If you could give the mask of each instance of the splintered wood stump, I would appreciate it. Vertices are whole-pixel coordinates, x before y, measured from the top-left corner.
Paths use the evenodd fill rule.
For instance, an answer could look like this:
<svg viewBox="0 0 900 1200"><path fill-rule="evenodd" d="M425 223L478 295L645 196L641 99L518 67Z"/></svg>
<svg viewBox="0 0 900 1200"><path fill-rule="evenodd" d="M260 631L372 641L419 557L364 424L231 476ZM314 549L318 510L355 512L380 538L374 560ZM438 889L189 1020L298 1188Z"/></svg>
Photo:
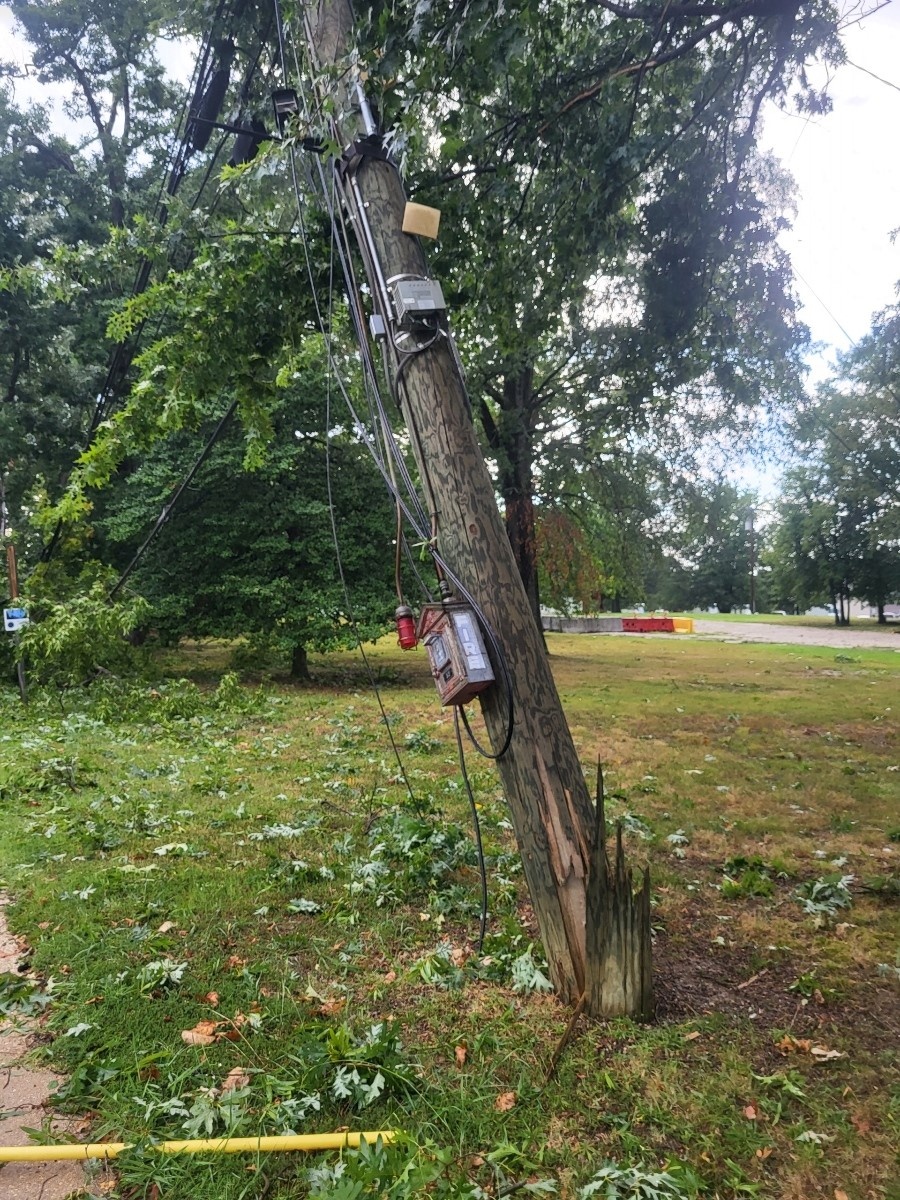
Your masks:
<svg viewBox="0 0 900 1200"><path fill-rule="evenodd" d="M602 769L598 765L595 838L588 898L586 961L592 965L585 987L585 1010L596 1017L630 1016L636 1020L649 1021L653 1015L649 868L643 868L641 888L635 893L632 870L626 866L621 823L616 826L614 862L610 862L607 845Z"/></svg>

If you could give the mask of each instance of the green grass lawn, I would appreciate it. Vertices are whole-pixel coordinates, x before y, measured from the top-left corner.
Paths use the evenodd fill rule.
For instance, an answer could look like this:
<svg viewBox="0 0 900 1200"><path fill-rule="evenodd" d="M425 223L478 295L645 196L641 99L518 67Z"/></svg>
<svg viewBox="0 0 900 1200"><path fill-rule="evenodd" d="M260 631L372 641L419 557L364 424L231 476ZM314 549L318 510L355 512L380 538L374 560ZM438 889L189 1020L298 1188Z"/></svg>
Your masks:
<svg viewBox="0 0 900 1200"><path fill-rule="evenodd" d="M298 1197L547 1195L576 1198L604 1163L647 1172L641 1197L898 1198L900 975L897 910L900 843L900 662L894 652L549 635L550 658L586 772L604 761L610 818L623 821L632 862L651 863L658 1019L651 1026L581 1020L553 1078L548 1068L569 1016L546 989L542 956L495 770L473 755L470 767L489 855L490 927L482 954L476 953L479 885L450 717L439 708L422 654L404 655L387 639L369 652L391 733L403 759L407 791L363 666L349 655L317 659L313 686L219 680L229 651L214 643L167 654L163 681L126 688L108 682L64 703L38 694L24 711L12 690L0 692L0 881L14 899L9 922L31 945L29 986L1 984L5 1009L43 1013L38 1058L68 1073L59 1106L89 1118L92 1141L402 1128L411 1140L382 1159L347 1159L344 1176L306 1174L335 1162L297 1156L165 1158L141 1148L120 1159L113 1195L188 1200Z"/></svg>

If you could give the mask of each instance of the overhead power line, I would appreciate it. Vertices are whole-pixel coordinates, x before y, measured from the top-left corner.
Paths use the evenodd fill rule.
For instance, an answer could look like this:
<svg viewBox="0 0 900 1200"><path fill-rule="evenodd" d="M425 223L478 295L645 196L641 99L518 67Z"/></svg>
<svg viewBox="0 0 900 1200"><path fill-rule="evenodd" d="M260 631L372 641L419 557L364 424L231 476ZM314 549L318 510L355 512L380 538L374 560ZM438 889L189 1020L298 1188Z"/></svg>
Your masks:
<svg viewBox="0 0 900 1200"><path fill-rule="evenodd" d="M851 60L847 59L847 64L864 73L896 91L900 92L900 85L886 79L872 71Z"/></svg>
<svg viewBox="0 0 900 1200"><path fill-rule="evenodd" d="M134 556L110 591L108 598L113 600L126 582L157 535L169 519L173 510L183 493L189 486L237 409L238 402L235 398L221 419L199 455L171 498L163 507L153 527Z"/></svg>
<svg viewBox="0 0 900 1200"><path fill-rule="evenodd" d="M181 109L175 134L170 146L153 208L156 220L165 227L169 213L169 200L173 198L185 176L188 164L195 148L193 141L199 108L218 68L218 59L214 52L214 43L237 14L237 9L226 0L219 0L209 28L203 39ZM116 344L111 353L104 382L98 394L83 449L87 449L102 422L108 417L122 389L146 328L146 320L141 320L130 337ZM236 122L240 123L271 27L271 20L257 51L249 63L240 85ZM228 135L219 139L190 205L190 211L195 211L210 180ZM145 292L151 281L152 265L149 259L141 259L130 294L132 299ZM60 519L41 553L41 560L46 563L52 559L60 540L63 524ZM161 313L157 323L158 330L165 315ZM149 536L148 545L155 535L155 530Z"/></svg>
<svg viewBox="0 0 900 1200"><path fill-rule="evenodd" d="M809 282L801 273L793 263L792 268L794 273L801 281L826 313L845 336L851 346L856 346L856 339L853 338L812 286Z"/></svg>

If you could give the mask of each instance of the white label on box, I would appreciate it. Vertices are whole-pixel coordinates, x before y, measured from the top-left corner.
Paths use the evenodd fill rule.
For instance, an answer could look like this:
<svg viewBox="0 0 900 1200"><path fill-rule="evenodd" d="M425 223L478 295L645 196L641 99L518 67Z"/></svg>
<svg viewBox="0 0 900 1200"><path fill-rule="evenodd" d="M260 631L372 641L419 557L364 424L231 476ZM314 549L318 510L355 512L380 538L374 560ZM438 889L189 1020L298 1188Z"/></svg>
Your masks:
<svg viewBox="0 0 900 1200"><path fill-rule="evenodd" d="M452 617L459 641L470 670L484 670L488 665L472 614L467 612L453 612Z"/></svg>

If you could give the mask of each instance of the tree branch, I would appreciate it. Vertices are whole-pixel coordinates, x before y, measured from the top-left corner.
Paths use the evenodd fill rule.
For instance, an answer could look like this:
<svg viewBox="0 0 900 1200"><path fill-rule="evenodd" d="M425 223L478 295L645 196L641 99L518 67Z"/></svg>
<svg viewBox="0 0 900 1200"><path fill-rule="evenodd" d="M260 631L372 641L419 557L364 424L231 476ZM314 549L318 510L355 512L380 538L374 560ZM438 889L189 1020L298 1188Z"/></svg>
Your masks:
<svg viewBox="0 0 900 1200"><path fill-rule="evenodd" d="M700 4L664 4L660 7L629 7L611 0L595 0L598 6L623 19L657 23L664 19L670 21L725 16L736 7L744 7L743 3L736 5Z"/></svg>
<svg viewBox="0 0 900 1200"><path fill-rule="evenodd" d="M107 136L106 127L101 110L97 102L86 73L69 51L60 56L73 73L85 98L92 121L97 131L106 161L107 153Z"/></svg>
<svg viewBox="0 0 900 1200"><path fill-rule="evenodd" d="M735 23L758 7L758 0L744 0L717 18L704 25L676 47L653 58L633 61L608 73L595 83L567 101L552 118L539 127L537 135L542 136L552 124L574 108L594 98L609 83L615 79L655 69L683 57L697 45L729 23Z"/></svg>
<svg viewBox="0 0 900 1200"><path fill-rule="evenodd" d="M478 401L479 416L489 445L492 450L497 451L500 449L500 440L499 431L490 409L483 397Z"/></svg>

